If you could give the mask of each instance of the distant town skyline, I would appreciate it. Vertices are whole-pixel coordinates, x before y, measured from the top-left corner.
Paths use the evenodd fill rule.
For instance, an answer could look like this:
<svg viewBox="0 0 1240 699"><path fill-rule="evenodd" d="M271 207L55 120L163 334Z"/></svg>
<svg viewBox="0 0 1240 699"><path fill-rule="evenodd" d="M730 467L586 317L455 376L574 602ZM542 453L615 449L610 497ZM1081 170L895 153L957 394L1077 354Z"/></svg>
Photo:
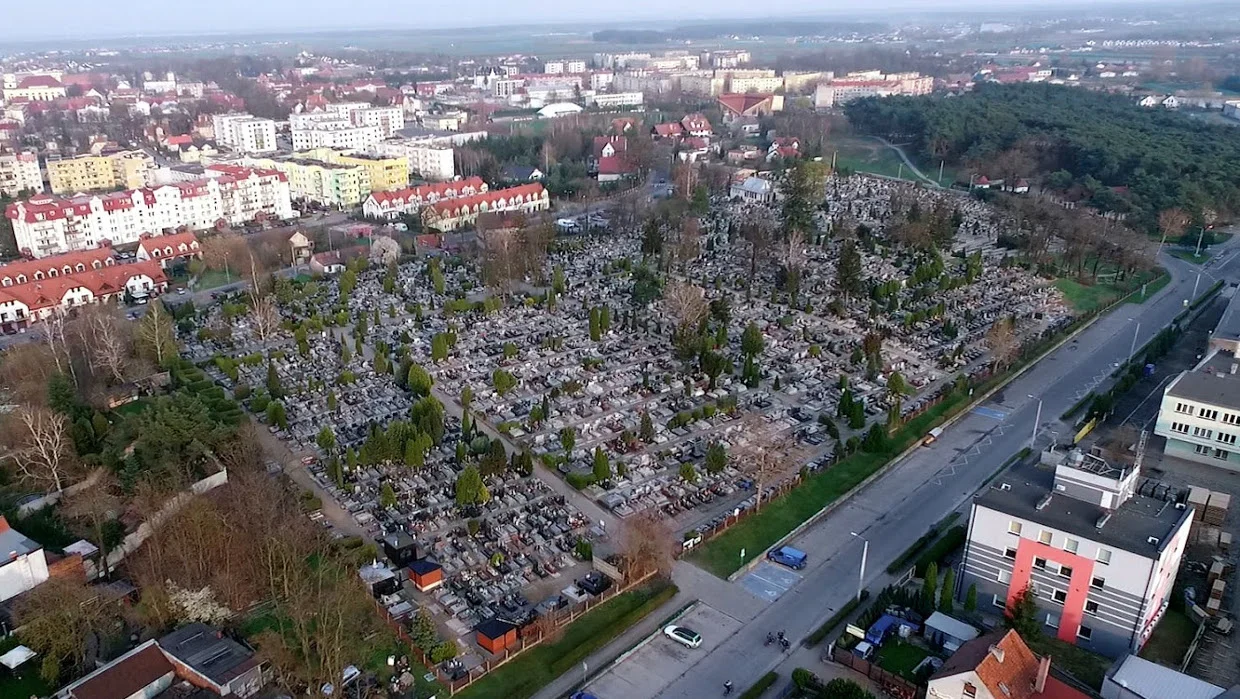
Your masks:
<svg viewBox="0 0 1240 699"><path fill-rule="evenodd" d="M694 8L697 13L668 17L665 3L658 0L631 0L621 8L600 13L598 6L547 0L519 3L497 0L479 0L463 5L411 4L397 0L356 0L346 5L320 0L217 0L212 11L196 13L192 18L169 10L168 4L156 0L98 1L82 0L52 0L40 3L16 3L5 9L0 38L7 41L155 36L184 36L234 33L334 31L373 29L459 28L511 24L595 23L602 25L641 21L688 22L706 20L824 16L869 16L896 11L986 10L988 14L1002 11L1047 9L1051 7L1102 8L1120 4L1107 0L889 0L867 7L830 2L807 3L797 0L769 0L758 6L744 0L720 0Z"/></svg>

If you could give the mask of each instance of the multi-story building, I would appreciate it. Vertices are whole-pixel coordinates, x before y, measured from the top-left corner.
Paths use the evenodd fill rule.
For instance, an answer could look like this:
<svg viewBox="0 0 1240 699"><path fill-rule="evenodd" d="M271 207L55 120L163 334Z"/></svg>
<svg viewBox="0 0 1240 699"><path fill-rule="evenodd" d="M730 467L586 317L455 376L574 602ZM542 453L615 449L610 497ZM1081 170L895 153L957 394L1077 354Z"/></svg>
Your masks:
<svg viewBox="0 0 1240 699"><path fill-rule="evenodd" d="M0 266L0 331L8 334L21 331L32 323L79 306L118 299L127 293L133 297L146 297L162 293L167 287L167 278L160 265L153 261L140 261L128 264L117 264L110 249L106 248L57 255L36 260L24 260ZM0 563L0 588L4 587L5 567ZM5 532L0 531L0 542L4 542ZM38 562L32 562L33 570L38 570Z"/></svg>
<svg viewBox="0 0 1240 699"><path fill-rule="evenodd" d="M734 75L728 78L728 91L735 94L754 93L771 93L784 88L784 79L780 76L738 76Z"/></svg>
<svg viewBox="0 0 1240 699"><path fill-rule="evenodd" d="M242 161L249 166L273 169L283 173L287 178L293 199L340 210L351 209L362 204L371 191L368 170L360 165L342 165L296 157L248 159Z"/></svg>
<svg viewBox="0 0 1240 699"><path fill-rule="evenodd" d="M1182 373L1168 384L1164 390L1154 432L1165 439L1164 454L1235 471L1240 471L1240 382L1240 363L1232 351L1215 347L1194 369Z"/></svg>
<svg viewBox="0 0 1240 699"><path fill-rule="evenodd" d="M426 206L421 210L424 228L445 232L472 225L480 214L486 212L520 212L529 214L550 209L549 195L542 185L535 183L468 196L444 200Z"/></svg>
<svg viewBox="0 0 1240 699"><path fill-rule="evenodd" d="M933 90L933 78L914 72L905 73L883 74L879 71L862 71L848 74L842 78L835 78L818 83L815 93L815 108L826 109L846 104L854 100L869 97L884 97L894 95L927 95Z"/></svg>
<svg viewBox="0 0 1240 699"><path fill-rule="evenodd" d="M204 176L215 180L219 186L223 218L231 225L240 225L248 221L277 219L286 220L295 216L291 201L291 188L287 176L275 169L248 168L225 164L213 164L204 168Z"/></svg>
<svg viewBox="0 0 1240 699"><path fill-rule="evenodd" d="M56 194L69 194L82 192L105 191L120 188L136 189L146 186L148 176L154 168L154 159L143 151L123 151L107 155L83 155L71 158L49 159L46 165L51 191Z"/></svg>
<svg viewBox="0 0 1240 699"><path fill-rule="evenodd" d="M367 170L371 191L383 192L404 189L409 185L410 164L406 155L378 155L355 153L323 148L298 153L296 157L326 162L331 164L362 167Z"/></svg>
<svg viewBox="0 0 1240 699"><path fill-rule="evenodd" d="M591 105L603 109L628 106L641 106L644 101L644 96L642 92L623 92L621 93L598 93L590 97L588 101Z"/></svg>
<svg viewBox="0 0 1240 699"><path fill-rule="evenodd" d="M482 179L476 176L457 181L420 186L392 192L373 192L363 205L363 214L369 218L388 220L395 220L402 215L419 211L425 206L444 200L468 197L488 192L488 187Z"/></svg>
<svg viewBox="0 0 1240 699"><path fill-rule="evenodd" d="M276 126L274 120L257 118L245 113L213 114L212 119L215 138L219 145L226 146L238 153L247 154L257 154L275 152L278 148L276 137Z"/></svg>
<svg viewBox="0 0 1240 699"><path fill-rule="evenodd" d="M680 88L683 92L710 97L716 97L724 92L726 81L725 77L708 74L691 74L678 76Z"/></svg>
<svg viewBox="0 0 1240 699"><path fill-rule="evenodd" d="M375 107L363 102L329 103L323 111L302 112L291 114L289 120L290 127L294 134L294 149L301 150L310 147L321 147L299 145L296 132L316 129L342 129L348 126L359 127L374 127L379 130L380 138L390 138L405 127L405 112L402 106Z"/></svg>
<svg viewBox="0 0 1240 699"><path fill-rule="evenodd" d="M292 212L287 200L287 186L279 172L248 171L243 177L238 173L223 173L219 176L105 194L83 195L68 198L42 195L9 205L5 213L12 223L18 248L30 256L38 258L73 251L85 250L108 244L136 243L142 235L181 228L206 229L223 222L236 224L267 216L291 218Z"/></svg>
<svg viewBox="0 0 1240 699"><path fill-rule="evenodd" d="M388 139L375 147L374 152L386 157L405 158L409 174L431 181L446 181L455 178L454 148L436 139Z"/></svg>
<svg viewBox="0 0 1240 699"><path fill-rule="evenodd" d="M787 92L792 93L800 93L806 91L820 82L833 79L835 75L831 71L783 71L782 76L784 80L784 87Z"/></svg>
<svg viewBox="0 0 1240 699"><path fill-rule="evenodd" d="M37 74L20 77L10 75L5 75L4 97L6 101L11 102L15 100L26 100L34 102L48 102L58 100L66 97L66 89L58 76L50 74Z"/></svg>
<svg viewBox="0 0 1240 699"><path fill-rule="evenodd" d="M730 68L734 68L750 63L751 59L751 55L749 51L743 50L718 50L716 51L705 51L700 54L699 61L701 65L724 69Z"/></svg>
<svg viewBox="0 0 1240 699"><path fill-rule="evenodd" d="M301 151L319 148L326 148L363 151L371 149L382 140L382 128L372 125L355 125L349 120L333 116L328 119L305 121L301 127L293 126L292 131L293 150Z"/></svg>
<svg viewBox="0 0 1240 699"><path fill-rule="evenodd" d="M493 81L492 88L494 96L501 98L508 98L519 93L525 84L525 79L518 77L510 77L508 78L500 78Z"/></svg>
<svg viewBox="0 0 1240 699"><path fill-rule="evenodd" d="M14 153L6 153L0 154L0 192L10 197L16 197L24 193L38 193L43 191L43 181L37 153L31 150Z"/></svg>
<svg viewBox="0 0 1240 699"><path fill-rule="evenodd" d="M1020 465L998 477L986 491L974 498L956 591L975 585L980 600L1000 613L1028 589L1033 595L1047 633L1113 658L1140 650L1165 611L1188 538L1193 516L1192 510L1171 500L1139 495L1140 469L1130 465L1111 464L1097 453L1044 451L1039 465Z"/></svg>
<svg viewBox="0 0 1240 699"><path fill-rule="evenodd" d="M549 75L560 75L565 73L565 62L562 60L549 60L544 63L543 73Z"/></svg>
<svg viewBox="0 0 1240 699"><path fill-rule="evenodd" d="M610 87L614 81L614 73L607 71L595 71L590 74L589 79L589 88L596 91L604 90Z"/></svg>
<svg viewBox="0 0 1240 699"><path fill-rule="evenodd" d="M369 126L379 128L380 138L389 138L398 134L405 127L404 110L400 106L382 107L369 107L351 111L350 118L355 126Z"/></svg>

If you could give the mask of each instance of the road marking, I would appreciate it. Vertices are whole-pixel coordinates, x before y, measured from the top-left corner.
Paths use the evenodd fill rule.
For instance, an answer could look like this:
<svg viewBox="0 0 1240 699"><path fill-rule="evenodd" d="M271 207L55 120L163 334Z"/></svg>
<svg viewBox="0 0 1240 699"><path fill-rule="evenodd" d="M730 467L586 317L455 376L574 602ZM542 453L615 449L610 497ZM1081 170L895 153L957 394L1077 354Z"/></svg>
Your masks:
<svg viewBox="0 0 1240 699"><path fill-rule="evenodd" d="M1007 413L991 408L980 406L974 408L971 412L975 414L997 420L1001 422L1005 420L1007 416Z"/></svg>
<svg viewBox="0 0 1240 699"><path fill-rule="evenodd" d="M801 580L803 576L788 569L769 562L763 562L740 580L741 586L756 597L772 603L776 600Z"/></svg>

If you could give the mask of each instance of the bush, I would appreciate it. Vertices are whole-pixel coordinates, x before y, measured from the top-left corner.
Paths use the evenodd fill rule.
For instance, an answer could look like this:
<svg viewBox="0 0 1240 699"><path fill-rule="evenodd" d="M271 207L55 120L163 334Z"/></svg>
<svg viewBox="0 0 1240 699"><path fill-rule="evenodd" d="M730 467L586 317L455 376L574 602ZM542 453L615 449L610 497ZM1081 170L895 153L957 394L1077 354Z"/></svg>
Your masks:
<svg viewBox="0 0 1240 699"><path fill-rule="evenodd" d="M888 566L886 570L888 574L895 575L905 568L911 560L933 542L940 534L943 528L953 522L960 516L959 512L954 512L946 518L933 526L921 537Z"/></svg>
<svg viewBox="0 0 1240 699"><path fill-rule="evenodd" d="M430 658L433 663L437 664L456 657L459 651L458 647L454 641L446 640L436 645L431 651Z"/></svg>
<svg viewBox="0 0 1240 699"><path fill-rule="evenodd" d="M775 683L778 677L776 672L772 671L767 673L748 689L740 695L740 699L756 699L762 695L765 691Z"/></svg>
<svg viewBox="0 0 1240 699"><path fill-rule="evenodd" d="M941 538L924 551L918 558L916 562L916 575L920 577L924 574L930 563L938 564L951 553L963 545L967 537L967 528L963 525L957 525L951 529Z"/></svg>
<svg viewBox="0 0 1240 699"><path fill-rule="evenodd" d="M841 623L863 603L869 598L869 590L863 590L860 597L853 597L817 629L805 638L804 645L808 647L812 647L820 643ZM794 672L794 681L796 676Z"/></svg>
<svg viewBox="0 0 1240 699"><path fill-rule="evenodd" d="M581 490L595 483L595 479L592 473L578 473L574 472L567 475L566 480L574 489Z"/></svg>

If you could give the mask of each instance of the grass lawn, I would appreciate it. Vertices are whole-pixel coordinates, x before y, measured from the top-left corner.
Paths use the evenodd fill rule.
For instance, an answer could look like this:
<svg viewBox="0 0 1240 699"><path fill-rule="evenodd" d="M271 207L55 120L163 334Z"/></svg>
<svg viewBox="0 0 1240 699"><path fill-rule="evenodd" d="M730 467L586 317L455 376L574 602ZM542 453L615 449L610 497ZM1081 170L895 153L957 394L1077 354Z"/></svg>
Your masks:
<svg viewBox="0 0 1240 699"><path fill-rule="evenodd" d="M153 404L152 400L148 398L139 398L139 399L117 407L113 411L116 415L125 417L139 414L143 412Z"/></svg>
<svg viewBox="0 0 1240 699"><path fill-rule="evenodd" d="M1055 667L1067 673L1096 690L1100 690L1107 670L1112 663L1112 660L1056 638L1043 634L1036 637L1025 639L1029 648L1039 655L1052 655Z"/></svg>
<svg viewBox="0 0 1240 699"><path fill-rule="evenodd" d="M1145 294L1143 295L1139 292L1129 297L1126 303L1141 304L1158 293L1164 287L1170 282L1170 275L1164 274L1146 284Z"/></svg>
<svg viewBox="0 0 1240 699"><path fill-rule="evenodd" d="M676 594L677 588L669 582L661 580L623 593L586 614L568 626L558 641L541 644L517 657L458 693L464 699L502 697L509 699L527 699L627 629L651 613Z"/></svg>
<svg viewBox="0 0 1240 699"><path fill-rule="evenodd" d="M1145 298L1152 296L1170 281L1168 275L1162 274L1157 277L1146 275L1127 280L1121 283L1111 282L1088 284L1069 278L1060 278L1055 280L1054 284L1077 314L1086 314L1103 308L1144 284L1148 283ZM1138 294L1131 301L1141 302L1145 300Z"/></svg>
<svg viewBox="0 0 1240 699"><path fill-rule="evenodd" d="M887 449L877 453L858 452L842 460L834 466L813 476L781 498L764 504L759 512L742 520L718 536L694 548L687 558L719 577L725 578L751 560L762 555L765 550L823 508L859 484L898 454L925 436L929 429L968 401L968 396L957 395L942 402L912 420L891 439ZM746 558L739 557L743 549Z"/></svg>
<svg viewBox="0 0 1240 699"><path fill-rule="evenodd" d="M1190 617L1181 612L1168 610L1156 627L1147 643L1141 651L1140 656L1148 660L1178 669L1197 630L1197 626Z"/></svg>
<svg viewBox="0 0 1240 699"><path fill-rule="evenodd" d="M895 151L876 141L858 138L843 138L824 145L824 160L829 160L834 153L837 168L846 168L856 172L877 174L892 177L902 176L906 179L913 180L917 179L905 165L901 174L902 161Z"/></svg>
<svg viewBox="0 0 1240 699"><path fill-rule="evenodd" d="M882 645L877 656L877 662L880 667L913 682L917 681L914 674L915 668L927 657L932 656L931 652L918 646L895 640L891 640Z"/></svg>
<svg viewBox="0 0 1240 699"><path fill-rule="evenodd" d="M1195 255L1194 252L1184 249L1175 249L1168 251L1171 256L1196 264L1201 264L1211 259L1212 253L1209 248L1205 248L1201 252L1200 256Z"/></svg>
<svg viewBox="0 0 1240 699"><path fill-rule="evenodd" d="M227 274L222 270L206 270L198 279L196 290L199 291L213 289L240 280L239 275L234 272Z"/></svg>

